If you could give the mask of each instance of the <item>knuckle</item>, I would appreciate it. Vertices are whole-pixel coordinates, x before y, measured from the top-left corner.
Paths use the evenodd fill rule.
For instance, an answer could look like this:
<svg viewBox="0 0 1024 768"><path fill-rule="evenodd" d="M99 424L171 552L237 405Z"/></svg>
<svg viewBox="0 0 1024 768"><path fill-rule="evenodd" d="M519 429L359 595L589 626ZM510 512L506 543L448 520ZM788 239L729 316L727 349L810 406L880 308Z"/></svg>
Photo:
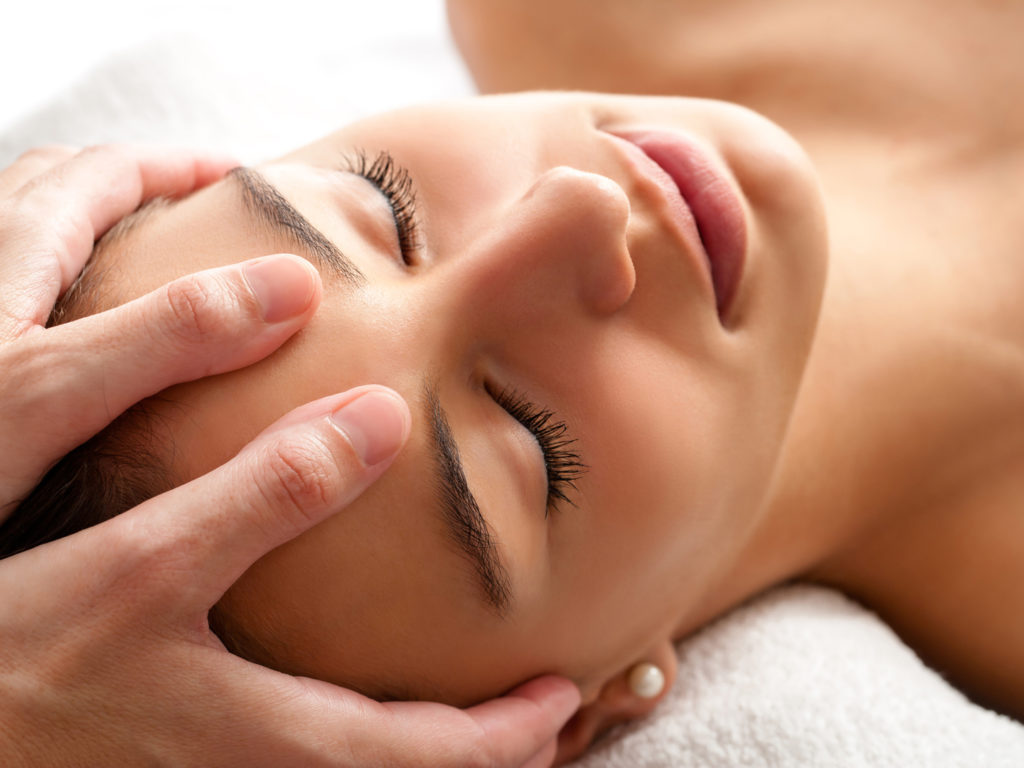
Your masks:
<svg viewBox="0 0 1024 768"><path fill-rule="evenodd" d="M0 219L5 229L15 229L35 232L45 228L48 223L47 210L45 206L40 204L32 197L16 197L5 202L0 212Z"/></svg>
<svg viewBox="0 0 1024 768"><path fill-rule="evenodd" d="M94 239L91 224L86 216L80 211L60 205L56 196L40 193L23 198L19 203L18 214L23 220L26 227L30 227L35 240L39 241L41 247L62 256L69 251L91 249ZM57 186L63 184L58 173L53 183Z"/></svg>
<svg viewBox="0 0 1024 768"><path fill-rule="evenodd" d="M135 166L132 156L128 148L123 145L106 143L86 146L78 154L78 158L97 166L102 166L115 176L133 173Z"/></svg>
<svg viewBox="0 0 1024 768"><path fill-rule="evenodd" d="M0 206L0 239L4 247L23 255L27 252L38 253L50 253L61 250L64 242L60 233L68 226L51 210L34 198L7 199Z"/></svg>
<svg viewBox="0 0 1024 768"><path fill-rule="evenodd" d="M40 146L34 146L20 153L16 159L16 162L27 161L44 158L48 155L48 149L47 145L42 145Z"/></svg>
<svg viewBox="0 0 1024 768"><path fill-rule="evenodd" d="M87 145L80 151L80 155L85 156L95 156L105 160L109 158L121 158L125 151L117 145L106 143Z"/></svg>
<svg viewBox="0 0 1024 768"><path fill-rule="evenodd" d="M69 228L69 223L65 214L56 201L63 182L60 174L56 172L36 177L27 183L11 198L6 201L3 207L3 224L6 229L15 229L36 239L58 239L60 233Z"/></svg>
<svg viewBox="0 0 1024 768"><path fill-rule="evenodd" d="M213 289L203 280L196 276L190 276L170 283L166 287L164 293L167 308L171 321L170 330L175 339L185 345L205 342L215 330L218 302Z"/></svg>
<svg viewBox="0 0 1024 768"><path fill-rule="evenodd" d="M51 145L42 145L30 148L18 156L17 162L47 163L60 158L68 154L68 149L60 145L53 144Z"/></svg>
<svg viewBox="0 0 1024 768"><path fill-rule="evenodd" d="M342 478L331 452L318 436L307 435L300 437L293 436L278 442L271 450L264 463L262 476L257 484L266 502L276 510L284 508L293 512L302 520L333 504L341 495L343 487Z"/></svg>

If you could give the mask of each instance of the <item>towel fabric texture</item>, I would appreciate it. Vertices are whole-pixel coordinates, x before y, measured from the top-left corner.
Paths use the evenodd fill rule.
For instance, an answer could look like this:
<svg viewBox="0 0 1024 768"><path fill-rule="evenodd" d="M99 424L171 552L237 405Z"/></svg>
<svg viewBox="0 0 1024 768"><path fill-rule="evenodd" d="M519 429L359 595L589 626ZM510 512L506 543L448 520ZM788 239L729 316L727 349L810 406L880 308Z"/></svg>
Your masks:
<svg viewBox="0 0 1024 768"><path fill-rule="evenodd" d="M777 588L719 619L678 646L680 669L673 689L649 718L622 726L577 762L579 768L665 768L672 765L688 768L780 768L794 766L837 767L1024 768L1024 725L973 704L926 665L876 616L835 591L804 585Z"/></svg>

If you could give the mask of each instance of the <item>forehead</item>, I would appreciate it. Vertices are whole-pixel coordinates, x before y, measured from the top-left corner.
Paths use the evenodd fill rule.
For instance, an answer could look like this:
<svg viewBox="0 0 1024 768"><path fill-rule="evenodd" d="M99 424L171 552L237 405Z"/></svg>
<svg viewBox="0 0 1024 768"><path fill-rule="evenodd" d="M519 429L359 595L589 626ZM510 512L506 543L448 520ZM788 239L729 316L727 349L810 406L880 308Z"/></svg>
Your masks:
<svg viewBox="0 0 1024 768"><path fill-rule="evenodd" d="M432 474L425 471L424 429L419 424L409 447L384 479L335 519L279 549L254 566L233 590L228 606L255 625L262 642L277 646L278 660L299 672L350 683L358 672L368 681L398 680L410 690L444 697L490 695L533 671L522 664L497 669L490 661L492 643L476 642L481 634L495 636L496 619L481 607L480 598L459 557L450 547L432 509L435 503ZM412 401L418 395L398 377L388 375L387 366L359 364L359 345L347 344L343 356L331 355L331 331L357 314L341 312L329 296L322 316L273 357L249 369L171 389L153 406L173 445L173 473L177 481L189 480L227 460L260 430L291 407L369 379L392 385ZM181 202L156 206L107 240L99 256L103 277L97 285L113 304L124 302L184 273L226 264L281 248L267 245L238 213L237 194L223 183ZM415 637L416 652L405 646ZM346 652L339 653L337 643L343 640ZM477 666L467 661L476 652Z"/></svg>
<svg viewBox="0 0 1024 768"><path fill-rule="evenodd" d="M248 234L236 215L237 197L228 187L228 182L222 180L181 200L158 199L149 202L110 230L98 243L90 260L90 288L100 295L104 309L125 303L184 275L245 260L252 248L246 246Z"/></svg>

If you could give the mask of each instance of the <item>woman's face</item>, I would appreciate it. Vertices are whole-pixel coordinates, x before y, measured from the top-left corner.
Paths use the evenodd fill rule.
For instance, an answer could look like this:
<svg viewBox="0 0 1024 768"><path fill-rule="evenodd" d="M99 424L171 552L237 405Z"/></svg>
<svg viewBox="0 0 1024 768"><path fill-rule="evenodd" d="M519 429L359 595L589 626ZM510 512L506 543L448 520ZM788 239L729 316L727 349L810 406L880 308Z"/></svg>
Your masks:
<svg viewBox="0 0 1024 768"><path fill-rule="evenodd" d="M278 353L249 369L173 389L159 408L173 435L172 475L190 479L224 461L270 422L302 402L362 384L385 384L403 394L413 410L413 436L388 473L348 509L258 562L230 592L223 607L283 669L372 690L465 703L488 697L544 671L564 673L580 683L585 697L675 632L741 564L737 557L763 508L810 344L824 281L826 248L820 195L804 155L777 127L738 107L709 101L568 94L527 94L408 109L362 121L276 161L234 176L152 216L132 234L111 278L123 300L186 272L280 251L303 253L321 267L325 301L310 325ZM740 230L724 235L710 218L697 223L712 250L742 247L745 258L733 300L720 316L701 243L639 144L649 128L674 132L704 152L716 172L689 182L741 216ZM322 234L321 257L347 260L348 277L321 263L292 233L301 228L266 183ZM393 168L372 167L381 152L391 153ZM392 204L378 186L397 195L399 234Z"/></svg>

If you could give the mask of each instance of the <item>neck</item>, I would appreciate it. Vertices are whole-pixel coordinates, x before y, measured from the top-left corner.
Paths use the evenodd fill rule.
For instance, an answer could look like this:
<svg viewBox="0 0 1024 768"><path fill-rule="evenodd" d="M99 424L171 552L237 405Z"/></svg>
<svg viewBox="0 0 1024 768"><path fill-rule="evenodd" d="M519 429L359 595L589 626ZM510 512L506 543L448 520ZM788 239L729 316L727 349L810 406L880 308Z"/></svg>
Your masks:
<svg viewBox="0 0 1024 768"><path fill-rule="evenodd" d="M990 71L982 78L951 69L966 39L985 39L990 46L1008 45L1006 19L964 7L964 19L933 19L924 25L900 23L899 15L918 3L908 0L903 6L885 6L874 26L858 12L859 29L876 43L877 55L861 62L842 46L861 45L846 34L831 42L817 32L794 35L794 25L815 23L816 14L836 11L803 7L796 19L772 11L772 25L749 24L758 31L756 44L712 46L720 58L683 91L740 102L769 116L791 132L809 153L822 179L831 240L830 268L816 337L762 515L730 570L680 628L679 636L767 587L795 578L820 579L830 564L873 533L944 502L955 493L948 478L968 478L962 447L992 438L977 434L977 425L1005 421L1007 402L992 395L979 405L979 378L992 378L1000 363L992 342L1005 336L1011 321L994 311L991 297L1004 294L1020 267L1014 251L1000 268L998 257L1006 248L989 220L1003 200L986 197L987 189L1004 189L991 176L1008 172L1008 158L1024 156L1008 149L1010 133L1019 148L1024 108L997 96L994 91L1016 92L1020 73ZM964 34L963 25L993 27L981 38ZM819 41L817 50L792 45L794 39ZM989 297L981 310L970 304L970 296ZM882 44L893 33L901 36L900 44ZM850 61L858 60L856 78L849 77ZM979 252L986 254L985 270L976 263Z"/></svg>
<svg viewBox="0 0 1024 768"><path fill-rule="evenodd" d="M939 279L947 271L934 269L941 251L918 239L920 232L929 231L930 205L919 205L917 215L911 199L920 196L916 184L903 187L880 175L901 176L900 154L888 151L885 167L871 159L883 151L865 141L845 143L842 153L812 152L812 158L821 172L832 242L829 269L816 335L761 515L735 559L693 615L688 615L680 635L768 587L796 578L815 578L821 567L863 538L921 505L949 457L956 455L965 431L955 423L965 412L949 403L971 400L950 376L947 358L934 350L949 350L951 333L964 333L953 310L958 283ZM907 146L904 157L907 177L920 173L922 156L943 154L923 145ZM902 229L885 225L890 210L900 210L906 220ZM943 173L949 175L949 163L936 161ZM922 317L943 318L938 322L922 322Z"/></svg>

